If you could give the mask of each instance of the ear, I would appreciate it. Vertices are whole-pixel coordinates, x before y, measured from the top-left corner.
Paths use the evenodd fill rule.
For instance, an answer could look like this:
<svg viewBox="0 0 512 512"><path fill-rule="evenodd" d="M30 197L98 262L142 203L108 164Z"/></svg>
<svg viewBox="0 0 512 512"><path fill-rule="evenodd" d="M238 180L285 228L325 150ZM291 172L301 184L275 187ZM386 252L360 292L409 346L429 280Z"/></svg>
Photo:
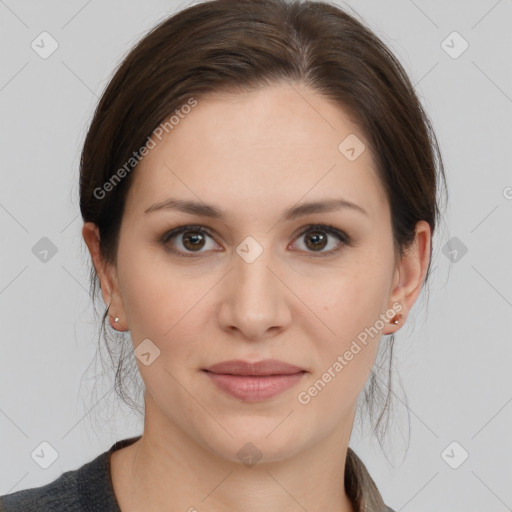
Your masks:
<svg viewBox="0 0 512 512"><path fill-rule="evenodd" d="M117 273L115 267L105 261L102 256L99 245L100 239L99 229L97 225L91 222L86 222L83 227L82 234L89 251L100 282L102 295L105 303L109 308L109 313L111 317L110 322L113 328L120 331L127 330L121 327L126 324L126 316L118 284ZM114 324L112 318L119 317L118 323Z"/></svg>
<svg viewBox="0 0 512 512"><path fill-rule="evenodd" d="M415 240L399 262L395 270L389 304L389 309L394 304L399 303L403 308L399 311L403 316L400 320L400 324L387 324L383 330L383 334L392 334L402 327L408 314L415 302L421 290L426 274L430 259L431 241L431 231L430 226L426 221L422 220L416 224L416 231Z"/></svg>

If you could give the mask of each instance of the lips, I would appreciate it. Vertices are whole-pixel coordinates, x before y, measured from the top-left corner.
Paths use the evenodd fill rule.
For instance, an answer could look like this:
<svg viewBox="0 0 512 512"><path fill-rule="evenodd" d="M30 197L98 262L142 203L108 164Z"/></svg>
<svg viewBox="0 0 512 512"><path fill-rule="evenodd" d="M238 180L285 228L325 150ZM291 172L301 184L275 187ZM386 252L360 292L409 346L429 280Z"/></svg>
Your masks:
<svg viewBox="0 0 512 512"><path fill-rule="evenodd" d="M241 360L232 360L219 363L203 370L213 383L221 390L230 396L246 402L260 402L271 398L296 385L307 372L301 368L278 360L266 360L253 363Z"/></svg>
<svg viewBox="0 0 512 512"><path fill-rule="evenodd" d="M285 375L291 375L305 371L301 368L287 363L283 361L272 359L255 362L250 362L242 360L232 360L219 363L205 369L211 373L237 375L252 376Z"/></svg>

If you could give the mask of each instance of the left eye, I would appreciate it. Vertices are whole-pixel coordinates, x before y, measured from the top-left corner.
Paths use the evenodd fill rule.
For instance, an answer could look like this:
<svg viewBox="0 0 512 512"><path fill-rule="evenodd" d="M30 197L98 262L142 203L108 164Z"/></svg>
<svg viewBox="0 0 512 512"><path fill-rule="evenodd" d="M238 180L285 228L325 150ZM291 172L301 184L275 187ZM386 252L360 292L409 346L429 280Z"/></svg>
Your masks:
<svg viewBox="0 0 512 512"><path fill-rule="evenodd" d="M200 250L206 247L206 239L210 238L213 243L209 250L215 250L216 245L211 234L201 226L193 226L189 225L176 228L164 234L161 241L167 250L182 256L194 256L194 252L200 254L207 251ZM331 226L321 225L310 225L298 235L298 239L306 235L310 235L305 239L305 252L314 253L319 253L320 256L327 255L334 253L341 249L345 245L350 244L350 239L347 234ZM332 236L336 237L339 243L329 250L324 250L329 244L328 238ZM177 239L184 249L179 248L177 251L175 244L169 242L180 235L184 235Z"/></svg>
<svg viewBox="0 0 512 512"><path fill-rule="evenodd" d="M319 253L320 256L334 253L341 249L341 247L350 243L349 237L343 232L331 226L317 225L310 226L298 236L299 239L307 234L305 246L314 250L305 252ZM331 250L322 251L328 244L328 237L333 236L338 239L338 244L334 246Z"/></svg>

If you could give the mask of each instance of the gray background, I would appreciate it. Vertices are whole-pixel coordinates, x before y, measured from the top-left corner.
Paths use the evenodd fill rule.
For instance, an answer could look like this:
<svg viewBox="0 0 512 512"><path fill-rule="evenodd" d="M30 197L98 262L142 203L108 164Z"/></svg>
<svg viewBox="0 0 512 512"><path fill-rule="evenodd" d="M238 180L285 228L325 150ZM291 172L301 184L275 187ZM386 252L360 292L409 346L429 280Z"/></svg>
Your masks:
<svg viewBox="0 0 512 512"><path fill-rule="evenodd" d="M370 470L387 503L398 511L512 511L512 383L511 379L512 255L512 176L510 164L512 100L511 45L512 2L508 0L456 1L395 0L386 2L363 0L339 4L354 9L398 56L412 80L434 124L446 164L450 198L435 245L429 300L423 293L406 324L396 336L395 380L395 419L383 453L368 433L355 429L351 444ZM1 148L0 214L1 244L0 289L1 354L0 421L0 494L42 485L94 458L117 440L141 433L142 423L109 394L112 375L100 379L100 367L84 376L96 350L97 328L88 294L88 255L82 240L78 201L78 162L81 144L98 99L114 69L132 45L159 20L189 3L158 0L132 1L46 1L0 0L0 76ZM30 46L43 30L49 32L60 46L49 58L43 59ZM59 457L45 470L30 455L45 441L55 448ZM40 245L46 236L58 250L41 262ZM470 44L465 52L453 59L463 41L448 37L455 30ZM91 395L93 382L103 382L103 392ZM463 450L470 455L461 465ZM455 449L444 451L455 440Z"/></svg>

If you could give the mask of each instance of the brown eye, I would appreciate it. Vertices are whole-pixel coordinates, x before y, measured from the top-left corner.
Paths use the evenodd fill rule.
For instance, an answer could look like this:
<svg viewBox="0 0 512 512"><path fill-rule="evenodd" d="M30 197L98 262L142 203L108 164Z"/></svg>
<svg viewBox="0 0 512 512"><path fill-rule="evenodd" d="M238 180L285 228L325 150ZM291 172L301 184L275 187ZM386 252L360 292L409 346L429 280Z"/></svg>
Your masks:
<svg viewBox="0 0 512 512"><path fill-rule="evenodd" d="M160 241L167 251L181 256L190 257L199 256L210 251L216 251L219 247L215 242L212 235L201 226L188 225L179 227L167 232L161 237ZM311 256L329 256L339 251L346 245L350 245L351 239L347 234L332 226L320 225L310 225L299 235L298 239L304 238L304 246L301 250ZM212 240L208 248L208 239ZM330 250L324 250L330 246ZM335 239L338 240L336 244Z"/></svg>
<svg viewBox="0 0 512 512"><path fill-rule="evenodd" d="M189 250L195 251L196 249L200 249L204 246L205 240L204 235L201 233L191 231L185 232L182 236L182 242L185 247Z"/></svg>
<svg viewBox="0 0 512 512"><path fill-rule="evenodd" d="M306 237L306 244L308 248L315 250L322 250L327 244L328 238L325 234L319 231L311 231Z"/></svg>
<svg viewBox="0 0 512 512"><path fill-rule="evenodd" d="M183 226L167 232L161 239L161 242L168 251L185 256L195 256L195 254L200 255L210 250L214 250L217 246L210 234L202 228L198 226ZM208 247L208 239L211 239L210 247ZM206 250L201 250L205 248L206 246Z"/></svg>
<svg viewBox="0 0 512 512"><path fill-rule="evenodd" d="M326 256L338 252L344 246L350 244L351 240L347 234L331 226L321 225L313 225L306 228L300 235L298 239L304 239L305 251L315 256ZM337 243L331 241L332 237L338 239ZM331 250L323 250L331 244Z"/></svg>

